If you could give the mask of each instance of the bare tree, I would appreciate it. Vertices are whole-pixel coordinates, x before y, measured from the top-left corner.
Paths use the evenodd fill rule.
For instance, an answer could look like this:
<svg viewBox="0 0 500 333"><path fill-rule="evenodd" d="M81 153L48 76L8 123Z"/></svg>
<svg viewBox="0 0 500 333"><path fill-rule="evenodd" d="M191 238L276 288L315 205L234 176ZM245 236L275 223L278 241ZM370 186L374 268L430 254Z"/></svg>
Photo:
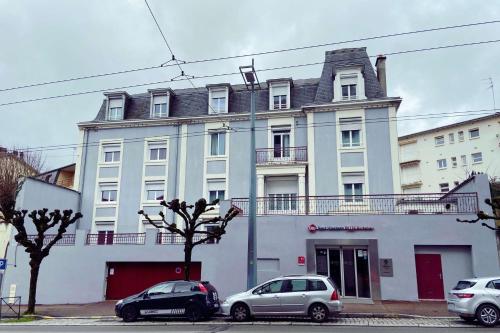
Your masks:
<svg viewBox="0 0 500 333"><path fill-rule="evenodd" d="M0 153L0 223L11 223L14 216L16 197L21 188L20 178L37 175L41 170L44 164L41 154L37 152L19 152L13 149L11 152L7 152L5 148L1 148Z"/></svg>
<svg viewBox="0 0 500 333"><path fill-rule="evenodd" d="M163 229L175 234L179 235L184 238L184 266L185 280L189 282L192 254L193 248L200 244L215 240L219 241L222 235L226 233L225 230L228 224L239 212L238 208L231 207L224 217L219 216L207 219L198 220L202 214L214 210L214 206L218 204L218 198L208 205L206 199L201 198L194 205L187 205L185 201L180 202L177 198L169 202L161 201L160 205L165 207L171 210L182 218L184 222L184 227L178 227L176 223L172 222L167 222L164 214L160 211L161 220L157 221L153 221L142 209L137 213L142 215L150 224L159 229ZM215 226L210 231L204 230L198 230L201 226L211 225ZM194 209L191 215L188 210L192 210ZM200 238L195 238L196 234Z"/></svg>
<svg viewBox="0 0 500 333"><path fill-rule="evenodd" d="M488 214L483 211L479 211L477 214L477 218L472 220L462 220L457 218L457 222L470 223L476 223L480 221L487 221L492 220L496 224L493 226L488 225L486 222L482 222L481 225L495 231L500 232L500 228L497 226L495 221L500 221L500 183L496 182L490 182L490 186L491 194L492 199L485 199L485 203L491 207L493 211L493 215Z"/></svg>
<svg viewBox="0 0 500 333"><path fill-rule="evenodd" d="M82 217L82 214L78 212L73 215L73 210L64 210L61 215L60 210L55 210L49 213L47 208L38 211L34 210L28 215L36 228L37 233L34 237L30 237L26 232L25 221L27 210L18 211L14 211L13 215L12 224L16 229L17 233L14 238L21 246L25 247L25 252L29 253L30 259L29 264L31 268L30 275L30 280L28 306L25 314L35 314L37 283L40 267L44 258L48 256L52 247L62 238L68 227ZM46 238L46 231L58 225L58 229L56 234Z"/></svg>

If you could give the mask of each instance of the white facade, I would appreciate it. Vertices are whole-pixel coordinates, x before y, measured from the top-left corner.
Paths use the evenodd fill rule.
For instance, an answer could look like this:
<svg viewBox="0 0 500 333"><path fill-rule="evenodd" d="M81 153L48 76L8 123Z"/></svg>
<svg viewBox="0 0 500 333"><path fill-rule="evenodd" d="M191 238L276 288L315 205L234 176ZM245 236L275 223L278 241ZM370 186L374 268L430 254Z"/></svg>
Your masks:
<svg viewBox="0 0 500 333"><path fill-rule="evenodd" d="M433 129L405 136L399 138L401 181L401 188L403 193L415 193L446 192L467 178L473 171L487 174L491 177L500 177L500 113Z"/></svg>

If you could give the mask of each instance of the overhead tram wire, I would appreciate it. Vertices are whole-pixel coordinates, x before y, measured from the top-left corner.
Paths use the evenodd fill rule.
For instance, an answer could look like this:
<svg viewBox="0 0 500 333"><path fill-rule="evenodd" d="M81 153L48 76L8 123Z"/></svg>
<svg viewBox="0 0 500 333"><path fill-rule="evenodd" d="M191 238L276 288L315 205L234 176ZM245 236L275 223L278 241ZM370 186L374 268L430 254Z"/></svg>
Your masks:
<svg viewBox="0 0 500 333"><path fill-rule="evenodd" d="M421 29L412 31L393 33L388 34L364 37L341 41L324 43L281 49L265 51L229 56L216 57L189 61L183 61L183 65L187 65L227 60L248 57L252 57L287 52L297 51L322 47L339 45L357 42L411 35L423 33L432 32L477 26L500 23L500 20L493 20L491 21L484 21L464 24L447 26L434 28ZM177 65L176 63L168 64L163 64L129 69L118 71L87 75L64 79L35 83L5 88L1 88L0 92L29 88L53 84L103 77L123 74L175 66Z"/></svg>
<svg viewBox="0 0 500 333"><path fill-rule="evenodd" d="M361 123L367 124L384 123L406 121L424 120L429 119L456 117L463 117L471 115L482 116L497 114L500 109L484 109L480 110L472 110L444 113L429 113L425 114L390 117L380 117L362 121ZM41 146L24 149L16 149L17 151L30 152L41 151L64 150L86 147L98 146L101 143L98 141L94 141L86 144L69 144L63 145ZM314 123L311 125L297 125L296 128L311 128L332 127L338 124L334 121L328 122ZM209 134L209 131L200 131L182 135L173 135L169 138L197 137ZM125 138L123 143L141 142L146 138L141 136L142 137ZM255 131L267 131L273 127L270 126L258 126ZM235 128L233 131L237 133L249 131L249 128ZM493 111L498 111L496 112L490 113Z"/></svg>
<svg viewBox="0 0 500 333"><path fill-rule="evenodd" d="M59 98L71 97L81 95L110 91L125 89L144 86L166 83L170 83L188 80L187 78L181 78L173 81L171 80L164 80L160 81L136 84L112 88L99 89L73 93L36 98L16 101L4 103L0 103L0 107L5 106L31 102L34 102ZM492 40L446 45L434 47L423 48L385 53L385 55L398 55L430 51L446 49L459 47L472 46L496 43L500 42L500 38L495 40ZM258 72L262 72L286 69L320 65L333 62L335 62L334 61L325 61L316 62L267 68L256 70ZM197 76L193 79L201 79L237 75L241 75L240 72L229 72L227 73L212 74ZM362 59L366 59L366 57L354 57L350 60ZM377 56L367 56L373 58Z"/></svg>

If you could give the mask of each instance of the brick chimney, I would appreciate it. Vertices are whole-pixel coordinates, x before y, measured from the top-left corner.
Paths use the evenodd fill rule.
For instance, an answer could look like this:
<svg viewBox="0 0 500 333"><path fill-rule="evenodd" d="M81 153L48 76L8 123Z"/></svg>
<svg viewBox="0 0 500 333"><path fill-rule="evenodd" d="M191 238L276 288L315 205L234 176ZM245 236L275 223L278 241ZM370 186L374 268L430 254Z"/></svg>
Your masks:
<svg viewBox="0 0 500 333"><path fill-rule="evenodd" d="M378 54L377 59L375 64L377 72L377 78L382 88L384 95L384 97L387 97L387 93L386 74L386 57L383 55L379 55Z"/></svg>

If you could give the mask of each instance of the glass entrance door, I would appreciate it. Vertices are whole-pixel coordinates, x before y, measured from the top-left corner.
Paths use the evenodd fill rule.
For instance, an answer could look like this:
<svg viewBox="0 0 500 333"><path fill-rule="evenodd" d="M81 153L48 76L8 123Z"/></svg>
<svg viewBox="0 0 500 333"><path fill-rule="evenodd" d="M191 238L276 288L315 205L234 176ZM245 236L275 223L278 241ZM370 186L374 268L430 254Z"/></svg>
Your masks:
<svg viewBox="0 0 500 333"><path fill-rule="evenodd" d="M366 248L344 247L338 248L324 248L316 250L316 266L317 274L329 276L333 280L340 290L342 296L346 297L371 298L370 285L368 250Z"/></svg>

